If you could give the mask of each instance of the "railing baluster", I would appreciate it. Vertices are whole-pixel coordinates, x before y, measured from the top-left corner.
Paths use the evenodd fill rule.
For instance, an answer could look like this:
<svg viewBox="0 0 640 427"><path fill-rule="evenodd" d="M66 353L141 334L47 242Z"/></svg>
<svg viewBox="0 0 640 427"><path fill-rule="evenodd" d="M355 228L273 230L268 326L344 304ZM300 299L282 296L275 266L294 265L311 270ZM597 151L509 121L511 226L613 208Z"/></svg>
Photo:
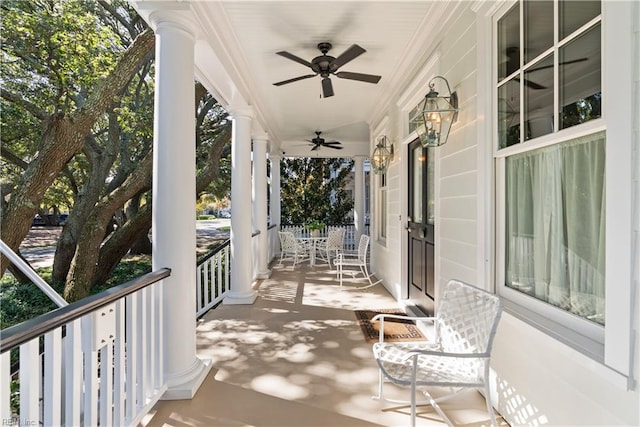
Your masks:
<svg viewBox="0 0 640 427"><path fill-rule="evenodd" d="M41 377L39 347L39 338L35 338L20 346L20 354L19 358L20 362L20 373L19 377L20 383L20 411L19 419L35 423L34 425L38 425L40 420L39 397L40 397L40 379Z"/></svg>
<svg viewBox="0 0 640 427"><path fill-rule="evenodd" d="M136 385L138 381L137 374L138 359L137 342L137 329L136 325L137 313L137 302L138 296L137 293L126 297L126 334L127 338L126 345L126 373L127 377L126 390L126 420L128 421L133 419L137 411L136 396Z"/></svg>
<svg viewBox="0 0 640 427"><path fill-rule="evenodd" d="M202 275L203 265L196 266L196 300L197 302L196 307L197 313L199 313L204 304L203 305L203 301L202 286L203 286Z"/></svg>
<svg viewBox="0 0 640 427"><path fill-rule="evenodd" d="M113 346L111 342L109 342L99 350L100 354L99 397L99 424L102 426L109 426L113 425L113 418L112 414L113 408Z"/></svg>
<svg viewBox="0 0 640 427"><path fill-rule="evenodd" d="M62 380L62 339L61 328L57 328L45 335L44 360L44 394L46 397L44 400L44 412L43 417L44 425L49 426L56 426L61 424Z"/></svg>
<svg viewBox="0 0 640 427"><path fill-rule="evenodd" d="M116 311L116 335L114 343L114 401L113 424L119 426L125 424L125 401L126 397L125 388L125 361L126 357L125 346L125 309L123 301L121 300L116 303L115 309Z"/></svg>
<svg viewBox="0 0 640 427"><path fill-rule="evenodd" d="M82 363L81 340L81 319L78 319L66 325L66 332L64 350L65 373L64 380L65 397L64 412L65 425L75 426L80 424L82 383Z"/></svg>
<svg viewBox="0 0 640 427"><path fill-rule="evenodd" d="M98 391L98 353L95 351L86 351L84 354L84 392L83 425L92 426L96 426L98 423L98 411L97 413Z"/></svg>
<svg viewBox="0 0 640 427"><path fill-rule="evenodd" d="M0 354L0 378L6 379L6 381L2 381L2 386L0 390L0 419L5 420L10 420L12 416L10 401L11 393L11 387L10 358L10 351Z"/></svg>

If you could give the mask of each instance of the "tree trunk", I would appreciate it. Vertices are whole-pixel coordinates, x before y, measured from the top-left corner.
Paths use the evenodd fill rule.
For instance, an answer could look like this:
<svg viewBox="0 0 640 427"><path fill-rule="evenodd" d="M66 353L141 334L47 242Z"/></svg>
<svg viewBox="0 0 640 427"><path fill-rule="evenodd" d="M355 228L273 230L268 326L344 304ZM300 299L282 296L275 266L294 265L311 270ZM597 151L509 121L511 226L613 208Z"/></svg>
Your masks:
<svg viewBox="0 0 640 427"><path fill-rule="evenodd" d="M117 229L106 243L101 247L99 257L94 283L105 283L113 270L128 251L131 246L142 237L148 238L148 232L151 227L152 209L151 205L147 204L140 209L135 216L130 218L123 226Z"/></svg>
<svg viewBox="0 0 640 427"><path fill-rule="evenodd" d="M64 297L69 301L75 301L90 295L91 287L94 282L101 247L107 226L114 214L124 203L135 195L151 186L153 156L150 152L139 164L138 168L134 170L124 183L97 203L93 213L86 223L78 240L78 246L64 287Z"/></svg>

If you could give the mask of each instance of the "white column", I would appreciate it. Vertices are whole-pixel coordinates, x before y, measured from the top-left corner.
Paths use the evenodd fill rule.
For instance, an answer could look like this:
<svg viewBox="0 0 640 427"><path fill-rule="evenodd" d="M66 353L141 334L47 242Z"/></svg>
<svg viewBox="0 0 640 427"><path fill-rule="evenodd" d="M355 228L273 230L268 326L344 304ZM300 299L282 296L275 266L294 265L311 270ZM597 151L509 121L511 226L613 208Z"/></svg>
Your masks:
<svg viewBox="0 0 640 427"><path fill-rule="evenodd" d="M364 195L364 191L365 187L364 182L364 157L361 156L357 156L353 159L355 160L354 195L354 222L356 230L356 241L357 243L364 231L364 208L365 204Z"/></svg>
<svg viewBox="0 0 640 427"><path fill-rule="evenodd" d="M257 278L270 278L271 272L268 267L269 255L268 223L267 182L267 157L266 159L268 136L265 134L253 137L253 212L254 224L256 228L260 233L257 237L258 241L258 267Z"/></svg>
<svg viewBox="0 0 640 427"><path fill-rule="evenodd" d="M282 156L275 154L270 154L269 157L271 164L270 173L271 177L270 198L270 212L271 224L277 224L280 229L281 223L281 194L280 165Z"/></svg>
<svg viewBox="0 0 640 427"><path fill-rule="evenodd" d="M196 357L196 273L195 185L196 181L195 154L194 63L194 36L179 24L161 22L156 25L156 65L154 139L154 165L152 222L153 250L152 261L154 270L166 267L171 268L171 275L163 282L163 375L168 388L162 399L188 399L192 398L211 367L210 361L204 361Z"/></svg>
<svg viewBox="0 0 640 427"><path fill-rule="evenodd" d="M232 122L232 154L231 199L231 285L230 290L223 302L227 304L251 304L255 301L257 294L252 288L252 210L248 207L252 204L251 165L251 127L252 111L250 107L231 110Z"/></svg>

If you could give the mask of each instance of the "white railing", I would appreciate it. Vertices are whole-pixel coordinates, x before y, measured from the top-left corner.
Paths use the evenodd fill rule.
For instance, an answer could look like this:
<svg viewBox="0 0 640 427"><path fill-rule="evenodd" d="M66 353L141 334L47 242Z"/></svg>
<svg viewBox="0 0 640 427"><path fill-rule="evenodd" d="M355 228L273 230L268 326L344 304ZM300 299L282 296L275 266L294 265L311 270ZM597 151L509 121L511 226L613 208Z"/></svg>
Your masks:
<svg viewBox="0 0 640 427"><path fill-rule="evenodd" d="M230 241L226 241L225 243L199 262L196 267L196 295L197 299L196 308L196 317L200 317L216 305L221 302L230 288L230 276L231 272L230 255Z"/></svg>
<svg viewBox="0 0 640 427"><path fill-rule="evenodd" d="M137 425L166 390L162 372L162 279L170 275L170 269L162 269L40 316L18 325L3 330L0 339L0 418L6 425L56 425L84 426Z"/></svg>

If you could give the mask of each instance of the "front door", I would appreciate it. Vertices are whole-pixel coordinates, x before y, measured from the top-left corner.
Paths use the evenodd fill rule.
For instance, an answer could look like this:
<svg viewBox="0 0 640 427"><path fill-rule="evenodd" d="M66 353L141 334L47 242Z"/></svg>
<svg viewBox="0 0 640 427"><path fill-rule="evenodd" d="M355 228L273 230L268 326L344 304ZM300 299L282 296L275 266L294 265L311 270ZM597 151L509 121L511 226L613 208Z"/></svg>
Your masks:
<svg viewBox="0 0 640 427"><path fill-rule="evenodd" d="M434 202L434 169L431 149L423 148L417 139L409 147L409 185L408 210L409 214L407 227L409 247L408 283L410 300L427 315L433 315L434 311L435 288L434 265L435 258L434 235L434 217L435 213Z"/></svg>

